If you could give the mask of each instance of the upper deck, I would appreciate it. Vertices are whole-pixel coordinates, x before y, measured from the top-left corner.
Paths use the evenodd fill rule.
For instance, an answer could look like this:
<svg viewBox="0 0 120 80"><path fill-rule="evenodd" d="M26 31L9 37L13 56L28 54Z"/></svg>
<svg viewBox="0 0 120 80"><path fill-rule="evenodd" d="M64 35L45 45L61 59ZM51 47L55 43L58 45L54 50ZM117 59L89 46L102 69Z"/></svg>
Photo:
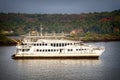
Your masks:
<svg viewBox="0 0 120 80"><path fill-rule="evenodd" d="M68 38L70 35L71 34L66 34L62 32L63 33L47 33L41 34L37 32L33 34L34 33L29 32L29 33L21 36L22 38L21 37L22 41L27 40L34 42L35 42L39 39L50 39L55 40L58 39L56 40L64 39Z"/></svg>
<svg viewBox="0 0 120 80"><path fill-rule="evenodd" d="M30 33L30 31L28 34L22 35L22 37L27 38L62 38L70 36L70 34L66 34L62 32L63 33L49 33L39 34L38 32L34 33Z"/></svg>

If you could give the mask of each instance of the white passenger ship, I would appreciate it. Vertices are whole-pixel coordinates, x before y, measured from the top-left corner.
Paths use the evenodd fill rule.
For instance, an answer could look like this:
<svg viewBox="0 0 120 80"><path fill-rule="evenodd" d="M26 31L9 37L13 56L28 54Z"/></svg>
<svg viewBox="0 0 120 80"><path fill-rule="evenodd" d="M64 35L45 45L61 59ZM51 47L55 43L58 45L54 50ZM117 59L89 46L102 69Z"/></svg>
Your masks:
<svg viewBox="0 0 120 80"><path fill-rule="evenodd" d="M53 34L44 34L44 36L41 32L41 35L31 35L29 32L29 35L25 35L24 34L23 39L21 44L16 46L17 49L15 54L11 57L18 59L16 58L97 58L102 54L105 49L104 47L99 47L91 45L84 44L82 41L77 41L69 40L64 37L68 36L62 33L60 34L51 33Z"/></svg>

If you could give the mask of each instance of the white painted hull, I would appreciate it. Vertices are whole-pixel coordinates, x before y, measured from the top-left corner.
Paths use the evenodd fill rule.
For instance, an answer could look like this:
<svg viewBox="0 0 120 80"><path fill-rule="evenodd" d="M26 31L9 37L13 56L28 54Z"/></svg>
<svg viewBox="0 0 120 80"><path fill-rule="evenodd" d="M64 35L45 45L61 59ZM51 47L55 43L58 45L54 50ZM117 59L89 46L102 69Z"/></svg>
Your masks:
<svg viewBox="0 0 120 80"><path fill-rule="evenodd" d="M71 53L67 54L58 54L50 53L52 54L47 54L43 53L45 54L16 54L12 57L15 58L97 58L102 54L98 53L97 53L92 54L94 53L89 54L91 53L87 54L81 54L75 53L69 54Z"/></svg>

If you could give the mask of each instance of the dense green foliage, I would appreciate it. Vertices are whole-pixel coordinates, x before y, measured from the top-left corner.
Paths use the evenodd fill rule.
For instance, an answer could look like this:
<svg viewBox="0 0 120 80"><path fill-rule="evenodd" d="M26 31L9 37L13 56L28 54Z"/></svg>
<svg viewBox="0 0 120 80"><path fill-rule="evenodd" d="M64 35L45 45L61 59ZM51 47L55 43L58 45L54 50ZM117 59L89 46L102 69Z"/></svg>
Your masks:
<svg viewBox="0 0 120 80"><path fill-rule="evenodd" d="M72 31L73 30L79 30L81 29L83 33L87 33L88 32L98 34L119 34L120 32L120 10L114 10L116 11L108 12L99 12L91 13L73 14L31 14L13 13L0 13L0 29L3 31L8 31L12 30L14 33L15 34L23 34L29 32L31 30L35 30L39 31L40 29L40 24L42 23L44 30L43 28L43 32L54 32L52 31L59 32L66 32L68 33Z"/></svg>

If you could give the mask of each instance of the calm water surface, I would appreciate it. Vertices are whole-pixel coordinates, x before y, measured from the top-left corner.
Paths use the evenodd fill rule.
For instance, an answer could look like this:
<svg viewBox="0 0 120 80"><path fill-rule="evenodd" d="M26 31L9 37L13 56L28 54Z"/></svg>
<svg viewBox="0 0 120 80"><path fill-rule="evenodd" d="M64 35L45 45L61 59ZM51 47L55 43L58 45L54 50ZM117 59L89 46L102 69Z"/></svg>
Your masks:
<svg viewBox="0 0 120 80"><path fill-rule="evenodd" d="M95 43L87 43L90 44L100 46L104 46L106 49L104 53L102 54L98 60L97 59L93 60L85 59L65 59L67 60L61 59L57 59L59 60L54 59L50 59L46 60L46 59L22 60L17 60L11 59L11 55L15 52L16 49L15 46L6 46L0 47L0 80L120 80L120 42L97 42Z"/></svg>

